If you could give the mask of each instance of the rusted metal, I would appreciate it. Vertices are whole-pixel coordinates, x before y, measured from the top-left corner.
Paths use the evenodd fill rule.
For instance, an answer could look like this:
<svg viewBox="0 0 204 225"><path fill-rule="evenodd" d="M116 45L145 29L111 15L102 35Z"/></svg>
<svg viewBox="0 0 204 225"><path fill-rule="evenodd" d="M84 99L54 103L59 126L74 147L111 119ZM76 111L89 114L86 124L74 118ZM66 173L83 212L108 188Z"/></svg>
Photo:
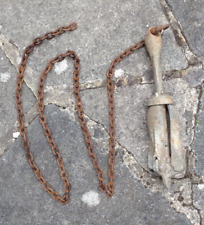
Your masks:
<svg viewBox="0 0 204 225"><path fill-rule="evenodd" d="M79 84L79 79L80 61L75 51L69 50L64 53L57 56L53 59L49 61L43 72L41 74L39 82L37 95L38 99L37 109L39 114L39 119L52 152L56 159L61 178L64 184L64 195L62 196L56 191L55 191L44 177L42 173L36 164L33 156L30 150L30 144L27 135L27 130L25 126L25 117L23 112L22 93L22 87L24 80L24 74L28 58L30 54L36 46L41 45L46 40L51 39L58 35L60 35L67 31L72 31L76 29L78 24L73 23L67 26L63 26L52 32L49 32L42 36L35 38L31 44L25 49L21 62L19 66L19 71L17 76L16 91L16 105L18 116L19 128L22 138L22 145L26 153L26 157L36 177L42 185L43 189L50 194L52 198L58 201L62 204L67 204L69 201L69 194L71 189L71 185L68 179L68 174L66 171L62 157L61 157L59 149L55 142L52 134L47 124L47 121L44 112L44 87L48 72L53 68L55 63L61 61L66 57L71 57L74 61L73 84L73 90L75 98L76 108L78 114L78 118L84 137L86 146L92 163L97 175L99 183L99 189L107 194L108 197L112 197L114 193L115 181L115 172L114 168L115 158L115 113L114 90L114 81L113 83L114 70L118 63L138 49L144 46L146 40L142 40L130 47L123 52L112 61L106 74L107 78L107 88L109 112L108 116L109 120L109 142L108 177L109 179L108 184L105 184L103 171L100 168L96 154L94 150L89 130L87 126L80 95ZM163 117L163 124L166 126L167 121L165 112L166 108L160 104L168 102L169 114L173 120L172 129L173 134L171 134L172 149L171 154L179 157L183 160L183 153L178 154L177 150L179 141L177 128L174 124L178 124L175 114L174 108L171 107L172 99L164 95L155 97L149 102L150 108L154 113L149 113L150 116L155 115L157 110ZM174 171L174 177L180 177L181 166L177 160L172 160L172 165L178 173ZM152 29L152 33L157 34L168 27L168 25L164 25ZM162 93L162 86L159 79L157 80L158 86L156 90ZM149 163L150 168L156 168L152 159L152 163ZM155 71L159 71L160 67L156 64ZM154 144L151 151L154 156ZM156 121L150 118L149 121ZM152 138L152 144L155 142ZM158 105L162 107L157 108ZM155 125L153 123L151 127Z"/></svg>
<svg viewBox="0 0 204 225"><path fill-rule="evenodd" d="M81 100L79 86L79 77L80 61L75 51L69 50L63 54L58 55L55 59L50 60L40 77L37 94L38 100L37 109L39 113L39 119L48 142L56 159L61 178L64 184L64 195L60 196L58 192L54 190L45 178L35 162L32 154L30 151L30 144L27 137L27 130L24 123L25 117L23 112L22 93L22 87L24 80L24 72L26 68L26 64L29 56L36 46L40 45L46 39L48 40L53 38L58 35L60 35L67 31L72 31L76 29L78 24L73 23L65 27L61 27L55 31L44 34L46 35L35 38L32 43L25 50L19 67L19 71L17 76L16 93L16 106L18 115L18 119L20 127L19 128L22 138L22 145L25 150L27 160L31 167L36 177L42 185L44 190L50 194L52 198L58 201L62 204L67 204L69 201L69 194L71 189L71 185L68 179L68 173L67 173L59 150L55 142L52 134L47 124L47 121L44 112L44 103L43 101L44 97L43 93L45 81L48 73L53 67L56 62L60 62L66 57L71 57L74 61L73 88L78 116L79 121L84 137L86 146L92 163L97 175L99 183L99 189L107 194L108 197L112 197L114 193L115 181L115 172L114 168L115 158L115 114L114 91L114 84L113 79L115 66L124 58L143 46L144 44L144 39L127 49L112 61L110 66L106 74L107 78L107 87L109 111L108 118L109 116L109 144L108 175L109 181L107 185L105 184L103 171L100 168L96 154L94 150L89 130L87 127Z"/></svg>
<svg viewBox="0 0 204 225"><path fill-rule="evenodd" d="M155 92L154 96L150 99L148 105L147 122L148 130L150 138L150 148L148 158L148 165L150 169L154 171L161 176L166 187L170 188L171 184L171 178L181 178L185 175L186 165L185 154L182 148L180 138L180 127L179 122L174 105L172 98L164 93L162 82L162 77L160 59L162 43L161 33L162 29L167 29L168 25L157 27L151 27L148 31L145 40L145 45L151 59L153 71L154 80L155 88Z"/></svg>

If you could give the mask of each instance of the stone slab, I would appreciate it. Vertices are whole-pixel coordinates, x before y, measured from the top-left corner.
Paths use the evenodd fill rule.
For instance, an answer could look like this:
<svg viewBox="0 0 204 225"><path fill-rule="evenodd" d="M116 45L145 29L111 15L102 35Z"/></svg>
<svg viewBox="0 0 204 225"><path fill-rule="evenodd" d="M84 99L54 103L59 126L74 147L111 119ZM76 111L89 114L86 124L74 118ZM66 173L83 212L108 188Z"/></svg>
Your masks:
<svg viewBox="0 0 204 225"><path fill-rule="evenodd" d="M204 175L204 171L203 167L204 157L203 152L204 144L203 140L204 130L204 94L204 87L202 87L202 95L200 101L200 108L197 117L196 125L194 142L193 145L193 149L196 155L197 161L195 170L197 174L203 177Z"/></svg>
<svg viewBox="0 0 204 225"><path fill-rule="evenodd" d="M194 195L193 193L194 202L195 206L200 210L200 214L202 218L202 225L204 224L204 220L203 222L204 218L204 184L197 184L199 185L194 185L193 187L193 191Z"/></svg>
<svg viewBox="0 0 204 225"><path fill-rule="evenodd" d="M195 1L187 0L178 1L176 0L170 0L166 1L168 2L172 9L173 13L181 26L182 32L184 33L186 40L187 40L191 50L193 51L193 53L200 57L204 57L204 50L202 47L203 43L204 23L204 16L203 11L204 5L204 1L199 1L193 0Z"/></svg>
<svg viewBox="0 0 204 225"><path fill-rule="evenodd" d="M15 96L16 80L17 72L6 57L4 53L3 53L0 48L0 69L1 67L0 76L0 119L1 117L0 124L0 155L11 145L13 138L13 132L17 131L14 125L17 120L17 117L15 105ZM24 108L24 113L27 113L28 111L32 106L35 102L36 100L32 93L28 87L24 85L23 88L23 99L22 97Z"/></svg>
<svg viewBox="0 0 204 225"><path fill-rule="evenodd" d="M151 3L147 0L141 0L133 1L128 3L121 0L114 2L89 0L83 3L78 0L74 1L59 1L51 2L47 0L43 1L39 0L26 2L22 1L1 1L0 12L1 10L0 18L2 29L2 34L19 48L20 54L22 54L24 48L37 36L57 28L62 25L66 25L74 21L78 23L78 29L72 33L66 34L51 41L47 41L33 53L29 60L28 66L32 69L33 73L28 73L25 79L30 88L36 93L37 84L39 79L39 75L44 68L47 62L58 54L64 52L68 49L75 50L81 60L81 83L99 79L105 79L105 75L111 61L120 53L143 38L146 33L148 26L164 24L168 23L158 0L152 0ZM181 49L176 42L171 28L165 31L163 37L164 41L163 45L162 58L163 71L172 70L179 70L187 67L187 61ZM151 81L150 70L150 61L145 48L123 60L118 68L122 68L127 74L141 76L145 83ZM58 75L54 71L50 73L47 83L48 86L56 86L62 89L72 83L72 60L67 60L67 70Z"/></svg>
<svg viewBox="0 0 204 225"><path fill-rule="evenodd" d="M141 85L139 84L128 86L123 86L115 89L116 119L116 138L122 146L123 146L133 153L139 164L143 167L147 169L147 157L149 149L149 139L147 131L146 117L148 108L147 107L148 100L153 94L154 88L152 84ZM173 80L164 81L165 90L169 95L173 97L178 114L181 128L181 138L184 149L188 148L193 139L194 114L196 113L199 93L194 88L190 88L187 82L182 79L171 79ZM81 91L82 98L82 102L84 102L84 110L87 115L94 120L104 125L108 131L108 104L106 88Z"/></svg>
<svg viewBox="0 0 204 225"><path fill-rule="evenodd" d="M195 67L191 68L188 70L184 72L183 73L183 78L188 82L189 86L193 88L194 86L194 88L199 86L200 85L204 82L204 72L201 66L197 66L199 67Z"/></svg>
<svg viewBox="0 0 204 225"><path fill-rule="evenodd" d="M109 199L97 189L97 179L88 157L81 130L75 118L65 110L59 110L56 106L50 105L46 109L48 124L60 149L62 155L64 159L65 165L69 173L69 177L72 184L71 199L70 204L63 206L53 200L42 188L40 184L36 179L29 165L26 161L24 151L21 147L19 138L15 141L13 145L0 159L0 195L1 199L0 204L1 223L10 225L39 224L47 225L62 224L90 225L91 224L106 224L110 225L119 224L135 224L146 225L150 224L161 225L165 224L188 225L192 224L185 216L174 211L165 198L158 193L151 193L138 182L134 179L122 161L122 151L118 149L115 166L117 173L115 194L113 198ZM44 175L57 190L62 194L62 183L60 180L56 164L46 141L37 117L31 124L28 129L28 134L31 144L31 150ZM96 148L102 168L107 165L107 154L101 152ZM101 129L101 133L105 132Z"/></svg>
<svg viewBox="0 0 204 225"><path fill-rule="evenodd" d="M146 51L144 48L125 59L116 67L115 77L123 79L124 83L129 79L127 85L117 85L115 92L116 108L116 136L120 145L117 145L116 172L117 171L115 196L111 199L107 199L105 195L98 192L96 176L90 162L74 109L74 104L72 86L72 76L73 64L72 60L67 59L55 66L48 76L45 89L45 98L46 104L55 104L59 106L50 105L46 107L49 125L65 160L65 165L69 172L72 185L71 200L69 205L61 206L42 190L27 162L19 138L14 143L4 154L0 159L0 223L5 224L130 224L190 224L189 219L197 225L199 220L198 212L195 207L200 208L199 191L194 190L194 204L192 199L191 177L186 176L184 179L172 181L172 193L168 193L163 187L158 178L153 179L147 169L148 138L146 124L147 101L153 92L151 65ZM111 60L129 46L143 38L149 26L163 24L168 22L161 8L159 0L135 0L130 2L118 1L98 1L88 0L84 2L63 0L51 1L22 1L2 0L0 6L0 24L1 40L7 40L8 49L4 48L12 63L16 66L25 47L37 36L74 21L78 23L78 30L46 42L31 54L25 74L25 80L29 88L36 94L39 76L47 61L68 49L74 49L81 59L81 68L80 79L82 86L90 89L81 92L85 112L92 120L88 120L88 124L96 151L102 168L107 175L108 126L107 98L105 84L105 74ZM176 43L171 27L163 33L162 66L163 74L170 74L169 80L165 82L165 90L175 98L175 105L178 110L181 123L181 134L184 147L188 149L193 139L194 117L197 111L199 92L195 87L199 86L203 77L202 67L187 68L187 75L180 79L172 79L171 74L176 70L180 78L180 72L188 67L188 63L182 50ZM28 127L28 135L31 142L31 149L38 164L53 186L61 193L63 189L59 176L57 167L44 136L37 118ZM192 51L202 57L202 49L198 49L203 25L201 20L190 27L192 34L185 26L183 31ZM182 10L181 26L202 17L197 6L202 3L196 1L195 6L185 0L185 8L188 15L196 14L189 20ZM36 99L25 85L24 92L25 111L31 116L36 115L35 106L30 110ZM12 113L8 115L4 111L3 116L8 123L2 129L12 129L15 114L14 101L12 96L8 111L11 109ZM15 79L9 79L2 89L2 99L7 98L15 88ZM2 69L3 73L16 74L10 62L3 59L2 68L6 67L9 71ZM196 151L198 159L202 159L200 141L198 136ZM202 163L198 160L196 170L197 175L202 173ZM174 14L181 7L182 3L174 1L179 8L172 6ZM193 7L193 12L188 12L188 3ZM1 145L7 139L3 136L0 140ZM7 109L3 102L2 110ZM2 77L4 83L8 76ZM199 114L202 121L202 110ZM88 86L92 81L93 87ZM195 30L199 35L195 37ZM101 88L93 89L101 85Z"/></svg>

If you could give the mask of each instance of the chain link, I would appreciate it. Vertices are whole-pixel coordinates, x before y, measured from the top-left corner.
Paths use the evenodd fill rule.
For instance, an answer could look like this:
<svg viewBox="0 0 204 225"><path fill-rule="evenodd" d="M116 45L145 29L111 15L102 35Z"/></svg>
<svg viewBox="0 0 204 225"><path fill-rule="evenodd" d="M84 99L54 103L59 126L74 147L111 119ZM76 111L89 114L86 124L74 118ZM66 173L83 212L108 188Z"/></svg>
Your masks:
<svg viewBox="0 0 204 225"><path fill-rule="evenodd" d="M40 182L44 190L50 194L52 198L58 201L62 204L67 204L69 201L69 194L71 189L71 185L68 178L68 174L65 168L63 160L60 154L59 149L47 124L46 117L44 113L44 85L48 73L54 66L54 64L63 60L67 57L71 57L74 61L73 86L74 94L76 102L76 108L78 113L78 117L90 158L98 177L99 185L99 189L107 194L108 197L112 197L114 193L115 181L115 172L114 168L115 158L115 113L114 90L114 85L113 81L114 69L119 62L125 57L131 54L136 50L140 48L144 45L144 40L142 40L136 44L130 47L113 60L106 74L107 78L107 88L109 108L109 115L108 113L109 121L109 158L108 162L109 166L108 173L109 180L108 185L105 184L104 179L104 175L99 165L97 157L95 152L93 146L89 130L87 126L82 105L79 87L79 80L80 60L74 51L70 50L63 54L57 56L48 62L47 66L41 74L38 86L37 99L38 97L37 109L39 113L39 119L48 142L56 159L61 178L64 184L64 195L61 197L59 193L53 189L46 179L44 178L42 173L35 162L32 154L30 151L30 144L27 135L27 130L25 126L25 117L23 111L23 106L21 97L22 95L22 85L24 81L24 72L26 68L26 64L29 56L36 46L40 45L45 39L49 40L68 31L74 31L77 27L77 23L71 23L70 25L61 27L53 32L49 32L42 36L35 38L32 43L24 51L22 59L19 67L19 71L17 76L16 95L16 105L18 116L19 126L20 133L22 137L22 145L26 152L26 157L36 177Z"/></svg>

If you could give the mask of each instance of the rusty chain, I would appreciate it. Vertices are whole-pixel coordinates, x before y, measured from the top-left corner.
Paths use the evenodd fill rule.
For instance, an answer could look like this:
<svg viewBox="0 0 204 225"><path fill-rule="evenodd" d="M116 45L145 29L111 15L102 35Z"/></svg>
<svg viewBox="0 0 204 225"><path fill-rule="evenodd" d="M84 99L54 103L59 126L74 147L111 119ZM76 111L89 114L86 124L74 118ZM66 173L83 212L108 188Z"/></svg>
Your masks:
<svg viewBox="0 0 204 225"><path fill-rule="evenodd" d="M48 142L56 159L61 178L64 184L64 195L61 197L59 193L51 187L51 186L45 178L35 162L32 154L30 151L30 144L27 135L27 130L24 123L25 121L25 117L23 111L23 106L21 97L22 95L22 86L24 79L24 72L26 68L26 64L29 56L36 46L40 45L45 39L51 39L66 32L75 30L77 27L77 23L71 23L70 25L61 27L53 32L49 32L42 36L35 38L32 43L24 51L22 59L19 67L19 71L17 76L16 97L16 105L17 109L20 133L22 137L22 145L26 152L26 157L36 177L42 185L44 190L50 194L52 198L58 201L62 204L67 204L69 201L69 193L71 189L71 185L68 179L68 174L65 168L64 163L52 134L47 124L47 121L44 113L43 92L45 82L48 72L53 68L54 64L61 61L66 57L71 57L74 61L73 85L75 100L76 98L76 108L78 113L78 117L81 128L84 135L86 145L89 155L98 177L99 185L99 189L107 194L108 197L112 197L114 193L115 179L114 162L115 164L115 114L114 91L114 83L112 78L114 74L114 68L122 59L131 54L136 50L140 48L144 45L144 40L142 40L136 44L130 47L113 60L106 74L107 78L107 89L109 108L109 150L109 158L108 162L109 166L108 173L109 180L108 185L105 184L104 179L104 175L99 165L97 157L95 152L93 146L89 130L87 126L81 101L79 85L79 80L80 60L74 51L70 50L63 54L61 54L49 61L45 69L41 74L38 86L37 99L38 97L37 109L39 113L39 119Z"/></svg>

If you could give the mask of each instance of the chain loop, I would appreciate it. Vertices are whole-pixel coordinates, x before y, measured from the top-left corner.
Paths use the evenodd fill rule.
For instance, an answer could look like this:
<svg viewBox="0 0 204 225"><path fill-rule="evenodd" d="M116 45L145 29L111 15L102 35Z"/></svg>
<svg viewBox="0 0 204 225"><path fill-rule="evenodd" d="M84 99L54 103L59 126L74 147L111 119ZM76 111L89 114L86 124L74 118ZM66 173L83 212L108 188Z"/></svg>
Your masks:
<svg viewBox="0 0 204 225"><path fill-rule="evenodd" d="M40 45L45 40L51 39L58 35L60 35L67 31L74 31L77 27L77 23L72 23L67 26L63 26L52 32L49 32L42 36L35 38L32 43L24 51L22 59L19 67L19 71L17 76L16 91L16 106L18 115L19 127L20 133L22 137L22 145L26 152L26 158L32 169L36 177L42 185L43 189L50 194L52 198L58 201L62 204L67 204L69 201L69 194L71 189L71 185L68 179L68 174L65 169L64 162L61 156L52 134L48 127L46 117L44 113L44 104L43 100L44 96L44 85L49 71L53 68L54 64L63 60L64 58L69 57L73 58L74 62L73 83L73 87L76 104L76 108L80 125L82 130L90 158L97 175L99 183L99 189L107 194L108 197L112 197L114 193L115 181L115 172L114 168L115 158L115 131L114 88L114 84L112 79L116 65L125 57L129 55L137 49L141 48L144 44L144 39L126 50L112 61L110 67L106 73L107 79L107 87L109 107L109 136L109 158L108 162L109 166L108 174L109 180L108 185L105 185L104 180L104 175L99 165L97 158L86 122L79 90L79 77L80 61L77 55L74 51L70 50L63 54L61 54L50 60L44 70L41 74L39 82L37 95L38 99L37 109L39 113L39 120L41 124L48 142L56 159L61 178L64 184L64 190L65 194L61 197L58 192L56 192L46 180L35 162L32 154L29 149L30 145L27 136L27 130L24 123L23 105L21 97L22 95L22 86L24 79L24 72L26 68L27 59L36 46Z"/></svg>

